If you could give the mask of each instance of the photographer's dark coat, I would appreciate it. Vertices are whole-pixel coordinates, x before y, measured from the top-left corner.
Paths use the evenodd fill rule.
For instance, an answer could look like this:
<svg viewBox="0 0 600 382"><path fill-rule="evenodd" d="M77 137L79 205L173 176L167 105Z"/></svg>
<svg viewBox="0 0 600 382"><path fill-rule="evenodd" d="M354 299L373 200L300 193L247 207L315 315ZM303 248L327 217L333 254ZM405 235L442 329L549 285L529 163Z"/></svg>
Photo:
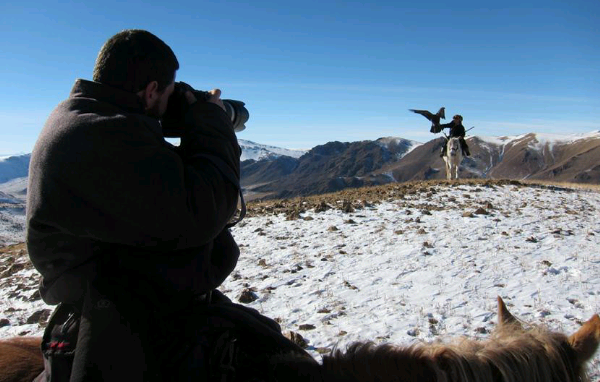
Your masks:
<svg viewBox="0 0 600 382"><path fill-rule="evenodd" d="M237 246L225 226L236 210L239 192L210 162L203 158L187 159L199 152L208 153L221 159L239 177L240 149L227 114L216 105L209 103L196 103L191 111L201 122L184 137L185 149L178 151L163 139L159 120L143 115L143 107L137 95L90 81L77 80L69 97L53 111L39 137L32 154L29 174L27 220L28 224L27 241L30 258L43 277L41 293L46 303L71 302L79 299L77 285L85 281L86 265L101 262L144 278L166 296L172 291L202 294L217 287L234 268L239 254ZM89 271L96 271L94 264Z"/></svg>
<svg viewBox="0 0 600 382"><path fill-rule="evenodd" d="M90 81L77 80L68 99L57 106L45 124L33 151L30 164L27 207L27 244L31 261L43 277L40 289L43 300L50 304L64 303L81 312L72 380L148 380L162 372L157 369L169 363L157 357L173 357L184 348L179 339L193 340L188 333L198 320L186 319L208 292L219 286L235 267L240 251L226 226L237 207L239 189L223 175L223 168L239 180L239 158L241 152L229 118L221 108L211 103L199 102L191 106L185 120L189 122L178 148L164 141L159 120L144 115L143 105L137 95ZM53 381L70 376L55 370L59 363L55 361ZM217 157L221 164L219 168L200 154Z"/></svg>

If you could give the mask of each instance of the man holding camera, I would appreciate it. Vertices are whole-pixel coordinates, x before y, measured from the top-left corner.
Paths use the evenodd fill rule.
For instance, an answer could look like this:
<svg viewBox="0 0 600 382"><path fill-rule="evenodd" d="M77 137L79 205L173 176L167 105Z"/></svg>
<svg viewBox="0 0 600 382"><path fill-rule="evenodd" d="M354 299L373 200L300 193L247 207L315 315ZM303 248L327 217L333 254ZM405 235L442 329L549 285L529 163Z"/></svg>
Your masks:
<svg viewBox="0 0 600 382"><path fill-rule="evenodd" d="M42 343L46 368L38 381L126 380L130 381L223 379L232 370L243 368L244 343L257 337L265 340L253 349L274 348L279 352L302 351L282 336L279 325L254 310L233 303L216 289L234 269L240 252L228 228L237 208L239 194L240 150L231 121L223 109L219 90L209 91L206 100L197 100L193 92L174 82L179 63L169 46L151 33L141 30L125 30L110 38L99 52L91 81L77 79L68 99L59 104L47 120L32 153L29 176L27 220L27 244L31 261L42 276L40 291L45 303L58 305L49 321ZM177 148L164 140L160 118L181 132L181 144Z"/></svg>

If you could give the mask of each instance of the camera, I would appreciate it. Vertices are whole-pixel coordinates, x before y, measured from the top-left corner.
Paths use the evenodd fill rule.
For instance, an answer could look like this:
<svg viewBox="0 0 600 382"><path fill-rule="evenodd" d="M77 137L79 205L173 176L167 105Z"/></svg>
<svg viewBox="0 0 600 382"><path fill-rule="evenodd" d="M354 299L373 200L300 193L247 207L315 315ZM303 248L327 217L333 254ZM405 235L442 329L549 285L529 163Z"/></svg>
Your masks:
<svg viewBox="0 0 600 382"><path fill-rule="evenodd" d="M163 134L165 137L178 138L182 136L184 123L183 122L184 115L190 105L185 97L186 91L191 91L199 102L206 102L210 96L210 92L196 90L185 82L176 82L173 92L169 98L166 112L164 114L161 119L161 123L163 128ZM245 128L245 124L249 118L249 112L245 107L245 103L239 100L221 99L225 107L225 111L230 118L235 132L242 132Z"/></svg>

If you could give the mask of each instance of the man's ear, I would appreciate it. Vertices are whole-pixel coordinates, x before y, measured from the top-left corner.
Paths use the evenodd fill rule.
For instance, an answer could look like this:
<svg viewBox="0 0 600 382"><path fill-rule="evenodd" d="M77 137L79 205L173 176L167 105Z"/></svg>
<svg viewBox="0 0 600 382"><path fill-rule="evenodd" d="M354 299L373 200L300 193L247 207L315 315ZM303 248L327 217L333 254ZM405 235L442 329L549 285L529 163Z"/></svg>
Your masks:
<svg viewBox="0 0 600 382"><path fill-rule="evenodd" d="M160 93L158 91L158 85L157 81L152 81L147 84L145 88L141 90L137 93L143 101L146 110L151 109L160 97Z"/></svg>

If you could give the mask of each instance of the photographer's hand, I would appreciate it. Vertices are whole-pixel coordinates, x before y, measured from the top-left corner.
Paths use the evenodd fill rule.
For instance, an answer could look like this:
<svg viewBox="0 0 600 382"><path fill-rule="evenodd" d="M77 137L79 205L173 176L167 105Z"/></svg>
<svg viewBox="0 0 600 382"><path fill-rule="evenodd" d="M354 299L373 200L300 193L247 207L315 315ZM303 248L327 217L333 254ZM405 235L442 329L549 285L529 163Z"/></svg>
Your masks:
<svg viewBox="0 0 600 382"><path fill-rule="evenodd" d="M221 90L219 89L215 89L208 91L209 95L207 102L210 102L216 104L222 108L224 110L226 110L224 105L221 99L220 100Z"/></svg>
<svg viewBox="0 0 600 382"><path fill-rule="evenodd" d="M207 91L207 97L206 102L210 102L215 104L221 107L224 111L226 110L224 105L221 99L220 100L221 90L219 89L212 89L214 90ZM189 105L191 105L197 101L197 99L194 94L190 91L186 91L185 94L186 99Z"/></svg>

